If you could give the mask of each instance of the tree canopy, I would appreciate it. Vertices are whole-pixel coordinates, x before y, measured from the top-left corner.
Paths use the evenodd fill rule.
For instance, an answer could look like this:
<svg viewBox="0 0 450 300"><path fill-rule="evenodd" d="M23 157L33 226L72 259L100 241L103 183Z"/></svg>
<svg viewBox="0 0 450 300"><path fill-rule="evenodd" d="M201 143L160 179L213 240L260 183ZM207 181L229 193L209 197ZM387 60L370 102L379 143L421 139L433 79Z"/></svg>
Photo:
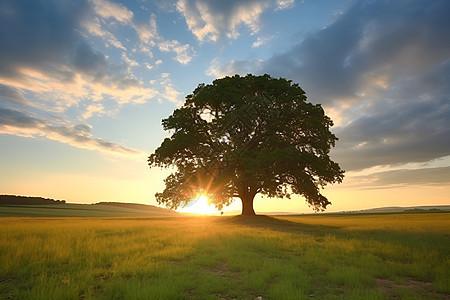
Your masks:
<svg viewBox="0 0 450 300"><path fill-rule="evenodd" d="M336 145L337 137L329 131L333 124L320 105L307 102L305 93L299 85L283 78L276 79L268 75L256 76L250 74L244 77L238 75L215 80L211 85L200 84L186 99L184 105L174 111L172 115L162 121L163 128L173 133L170 138L166 138L148 159L149 167L175 167L175 171L165 179L165 190L156 194L157 202L173 209L186 205L200 194L205 194L218 209L230 204L235 198L240 198L243 206L242 215L254 215L253 200L257 193L276 198L289 197L294 194L303 196L309 205L316 210L324 210L331 202L319 192L327 183L341 183L345 174L337 163L332 161L329 156L330 149Z"/></svg>

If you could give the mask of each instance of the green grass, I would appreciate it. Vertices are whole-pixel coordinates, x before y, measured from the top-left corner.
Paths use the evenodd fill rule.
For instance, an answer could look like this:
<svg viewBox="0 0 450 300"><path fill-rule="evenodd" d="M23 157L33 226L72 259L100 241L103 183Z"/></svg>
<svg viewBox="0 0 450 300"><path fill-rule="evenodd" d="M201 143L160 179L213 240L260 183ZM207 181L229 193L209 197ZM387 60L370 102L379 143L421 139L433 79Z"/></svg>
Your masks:
<svg viewBox="0 0 450 300"><path fill-rule="evenodd" d="M228 217L130 218L0 218L0 299L254 299L261 295L263 299L422 299L450 299L450 213L416 214L339 215L287 216L273 218L260 216L250 218Z"/></svg>

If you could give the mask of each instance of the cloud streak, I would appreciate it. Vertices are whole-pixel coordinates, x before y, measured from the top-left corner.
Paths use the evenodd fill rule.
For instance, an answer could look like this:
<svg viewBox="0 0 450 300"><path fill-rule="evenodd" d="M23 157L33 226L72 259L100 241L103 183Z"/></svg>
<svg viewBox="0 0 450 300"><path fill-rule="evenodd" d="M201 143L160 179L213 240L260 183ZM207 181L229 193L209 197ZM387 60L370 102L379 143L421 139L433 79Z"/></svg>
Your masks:
<svg viewBox="0 0 450 300"><path fill-rule="evenodd" d="M19 89L13 88L7 85L0 84L0 99L8 101L14 103L27 105L31 105L31 102L27 100Z"/></svg>
<svg viewBox="0 0 450 300"><path fill-rule="evenodd" d="M123 156L138 157L146 154L138 150L132 149L110 141L99 138L95 138L92 134L89 126L81 124L75 125L56 119L49 120L31 116L29 114L15 110L0 108L0 134L7 134L28 137L32 137L41 136L53 140L68 144L75 147L83 149L95 150L108 153Z"/></svg>
<svg viewBox="0 0 450 300"><path fill-rule="evenodd" d="M415 185L430 186L441 186L450 184L450 167L436 167L434 168L426 168L410 170L405 169L375 173L365 176L354 176L349 178L349 182L346 183L347 188L359 188L363 189L384 188Z"/></svg>

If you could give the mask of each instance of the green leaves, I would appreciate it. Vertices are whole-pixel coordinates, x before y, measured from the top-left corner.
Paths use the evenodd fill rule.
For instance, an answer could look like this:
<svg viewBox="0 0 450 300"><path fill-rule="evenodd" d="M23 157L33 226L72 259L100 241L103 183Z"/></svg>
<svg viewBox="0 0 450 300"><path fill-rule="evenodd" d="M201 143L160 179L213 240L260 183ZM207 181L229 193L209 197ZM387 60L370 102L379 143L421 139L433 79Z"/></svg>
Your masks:
<svg viewBox="0 0 450 300"><path fill-rule="evenodd" d="M325 115L321 106L308 103L304 92L299 86L283 78L275 79L268 75L258 76L248 75L244 77L237 75L216 80L210 85L200 84L192 94L187 96L184 105L162 122L164 129L174 132L148 159L150 167L176 167L178 171L166 179L166 189L157 195L158 202L174 208L187 203L200 189L208 194L218 208L230 203L235 196L252 200L257 192L272 197L287 197L292 193L304 196L309 204L318 210L323 209L329 204L328 200L320 194L319 189L329 183L338 183L342 181L344 172L340 168L338 164L330 160L328 154L337 139L329 130L333 123L331 119Z"/></svg>

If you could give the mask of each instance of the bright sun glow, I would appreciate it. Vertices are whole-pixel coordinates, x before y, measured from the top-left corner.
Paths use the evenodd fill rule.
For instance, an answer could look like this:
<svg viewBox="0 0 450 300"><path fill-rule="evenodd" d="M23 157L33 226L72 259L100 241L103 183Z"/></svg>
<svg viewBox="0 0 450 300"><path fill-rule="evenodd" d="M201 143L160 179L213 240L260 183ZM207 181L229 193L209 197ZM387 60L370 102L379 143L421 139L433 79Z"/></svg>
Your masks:
<svg viewBox="0 0 450 300"><path fill-rule="evenodd" d="M183 209L182 212L188 213L207 214L212 214L217 213L217 211L214 206L214 205L208 203L208 200L206 196L202 195L192 200L193 204Z"/></svg>

